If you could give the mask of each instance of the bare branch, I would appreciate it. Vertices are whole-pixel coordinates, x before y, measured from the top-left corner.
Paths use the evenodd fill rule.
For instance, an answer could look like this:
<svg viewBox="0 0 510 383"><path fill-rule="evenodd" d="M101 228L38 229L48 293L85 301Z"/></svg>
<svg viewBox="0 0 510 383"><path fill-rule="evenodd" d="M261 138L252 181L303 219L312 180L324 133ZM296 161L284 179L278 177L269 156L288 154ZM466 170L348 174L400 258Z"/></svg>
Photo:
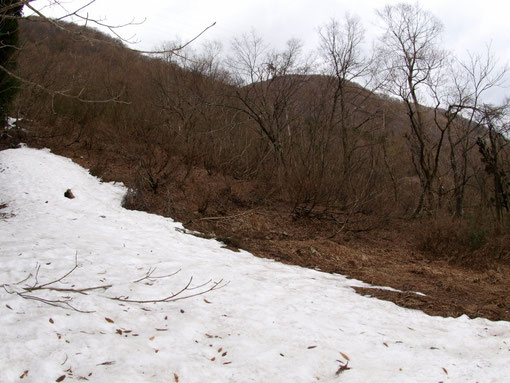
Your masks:
<svg viewBox="0 0 510 383"><path fill-rule="evenodd" d="M255 209L251 209L241 213L228 216L207 217L205 217L198 219L202 221L205 220L220 220L237 218L243 216L248 215L253 213Z"/></svg>
<svg viewBox="0 0 510 383"><path fill-rule="evenodd" d="M0 13L3 17L7 16L4 14L6 13L10 10L23 6L35 1L36 0L22 0L15 3L9 5L3 6L0 9Z"/></svg>
<svg viewBox="0 0 510 383"><path fill-rule="evenodd" d="M132 104L129 102L119 100L121 94L108 99L96 100L82 98L81 96L85 89L81 89L77 95L69 94L67 90L62 91L58 91L52 90L40 84L26 79L21 77L4 67L5 66L0 65L0 70L2 70L12 77L28 85L33 86L53 96L57 96L57 95L72 99L75 99L81 102L86 103L116 103L128 105Z"/></svg>
<svg viewBox="0 0 510 383"><path fill-rule="evenodd" d="M201 36L207 31L216 25L216 21L203 30L198 34L190 40L183 44L177 47L169 49L163 50L154 50L152 51L148 50L146 51L129 48L133 51L138 53L147 54L159 55L171 53L174 54L179 51L182 50L196 40ZM188 60L187 58L180 56L177 54L178 57L184 58Z"/></svg>
<svg viewBox="0 0 510 383"><path fill-rule="evenodd" d="M68 308L78 312L85 313L91 313L95 311L90 311L80 310L69 303L73 300L70 298L54 299L48 299L28 294L29 291L22 292L16 291L9 291L7 288L7 284L1 285L8 294L15 294L20 297L24 299L37 301L56 307L64 308Z"/></svg>
<svg viewBox="0 0 510 383"><path fill-rule="evenodd" d="M97 0L92 0L74 11L69 12L55 20L48 17L42 12L29 3L34 0L27 0L21 1L17 5L24 5L42 19L51 24L60 30L80 38L80 40L98 42L96 43L115 45L115 43L106 41L88 36L86 37L79 32L73 31L58 22L63 20L75 17L85 22L85 25L92 23L99 27L107 29L111 33L120 41L127 44L133 43L130 38L122 37L116 30L129 26L144 24L145 20L136 22L134 18L129 22L117 25L112 25L97 19L90 18L88 14L84 16L79 13ZM191 44L217 24L214 22L185 43L173 48L160 50L141 50L128 47L128 49L133 52L143 54L158 55L171 54L192 62L194 61L177 53Z"/></svg>
<svg viewBox="0 0 510 383"><path fill-rule="evenodd" d="M59 278L43 284L39 284L38 277L40 265L37 265L35 274L31 274L20 282L12 284L4 284L0 285L9 294L15 294L24 299L38 301L51 306L65 308L84 313L90 313L95 311L81 310L72 305L73 298L69 297L59 297L55 299L45 298L34 295L35 292L45 290L60 293L64 292L75 294L88 295L87 292L95 290L106 290L114 286L111 284L81 288L64 288L50 286L56 283L61 282L78 268L77 256L75 256L75 266ZM196 286L192 286L193 278L191 276L186 285L177 292L170 295L164 298L157 299L137 300L126 297L105 297L105 298L118 301L130 303L154 303L173 302L179 300L186 299L205 294L211 291L217 290L226 286L229 282L224 283L222 279L216 283L211 280ZM137 283L144 280L161 279L170 277L175 275L181 271L180 269L173 273L167 275L157 276L153 276L153 272L157 269L150 266L144 277L130 283ZM16 289L10 289L10 286L18 285L33 276L35 283L31 286L23 287ZM183 295L186 291L188 294ZM194 291L198 292L192 293Z"/></svg>
<svg viewBox="0 0 510 383"><path fill-rule="evenodd" d="M77 254L76 252L75 259L75 264L73 268L61 277L55 280L41 285L37 285L30 288L23 288L28 291L32 291L40 289L45 288L45 287L61 281L72 273L78 268L77 258ZM39 268L39 267L38 267L37 272L38 274Z"/></svg>
<svg viewBox="0 0 510 383"><path fill-rule="evenodd" d="M108 290L107 289L112 287L114 285L110 284L108 285L103 285L97 286L78 289L72 288L64 288L44 287L40 288L40 290L48 290L64 292L78 293L79 294L88 295L84 292L100 289ZM34 290L29 290L32 291Z"/></svg>
<svg viewBox="0 0 510 383"><path fill-rule="evenodd" d="M144 277L141 278L137 280L133 281L133 283L137 283L147 279L149 280L152 279L161 279L173 276L180 272L182 270L180 269L173 273L167 275L161 276L153 276L152 274L156 269L156 267L152 268L153 267L149 267L149 269Z"/></svg>
<svg viewBox="0 0 510 383"><path fill-rule="evenodd" d="M198 287L190 287L194 277L190 277L190 279L186 285L180 290L176 293L174 293L166 297L158 299L150 299L144 300L132 299L121 297L108 297L109 299L123 302L132 303L159 303L174 302L180 300L186 299L204 294L211 291L217 290L226 286L230 283L229 282L223 283L223 279L217 282L213 282L211 287L205 290L200 291L196 293L180 296L187 291L193 290ZM198 286L203 287L204 285Z"/></svg>
<svg viewBox="0 0 510 383"><path fill-rule="evenodd" d="M69 308L75 311L82 313L92 313L96 311L94 311L80 310L69 303L72 299L62 300L51 300L31 295L19 293L15 293L24 299L30 300L34 300L53 306L63 308Z"/></svg>

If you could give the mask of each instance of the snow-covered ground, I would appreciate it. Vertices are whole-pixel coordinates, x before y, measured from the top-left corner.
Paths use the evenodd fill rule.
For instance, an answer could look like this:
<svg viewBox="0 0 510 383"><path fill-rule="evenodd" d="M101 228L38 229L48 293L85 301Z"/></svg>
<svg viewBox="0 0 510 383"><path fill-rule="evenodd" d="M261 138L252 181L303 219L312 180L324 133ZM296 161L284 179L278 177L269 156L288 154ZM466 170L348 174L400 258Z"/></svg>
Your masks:
<svg viewBox="0 0 510 383"><path fill-rule="evenodd" d="M510 378L510 323L478 319L429 317L422 312L400 308L391 303L357 295L351 286L364 284L344 277L282 264L222 248L222 243L185 234L182 225L166 218L124 209L120 205L125 189L121 184L102 183L70 160L44 151L24 148L0 152L0 203L8 204L0 213L0 376L0 382L46 382L65 381L114 382L413 382L508 382ZM155 303L126 302L121 300L159 300L176 294L188 284L192 276L192 283L177 298L213 290L187 299ZM72 190L74 200L63 196L68 188Z"/></svg>

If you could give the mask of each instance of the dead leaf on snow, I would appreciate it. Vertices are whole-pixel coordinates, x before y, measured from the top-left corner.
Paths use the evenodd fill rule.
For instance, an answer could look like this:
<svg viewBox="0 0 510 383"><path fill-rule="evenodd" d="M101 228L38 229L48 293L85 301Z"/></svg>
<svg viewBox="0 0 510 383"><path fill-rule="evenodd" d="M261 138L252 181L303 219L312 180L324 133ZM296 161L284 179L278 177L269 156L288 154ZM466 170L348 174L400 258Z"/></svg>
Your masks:
<svg viewBox="0 0 510 383"><path fill-rule="evenodd" d="M114 323L114 321L112 319L105 317L105 320L110 323Z"/></svg>
<svg viewBox="0 0 510 383"><path fill-rule="evenodd" d="M339 369L336 371L336 375L338 375L347 370L349 370L352 368L348 367L348 362L344 365L340 365Z"/></svg>
<svg viewBox="0 0 510 383"><path fill-rule="evenodd" d="M175 372L174 374L174 382L177 383L179 382L179 377Z"/></svg>
<svg viewBox="0 0 510 383"><path fill-rule="evenodd" d="M97 365L97 366L104 365L111 365L115 364L115 361L108 361L98 364Z"/></svg>
<svg viewBox="0 0 510 383"><path fill-rule="evenodd" d="M25 370L21 376L18 378L22 379L26 376L28 375L29 371L30 370Z"/></svg>
<svg viewBox="0 0 510 383"><path fill-rule="evenodd" d="M444 372L448 375L448 371L444 368L442 368Z"/></svg>
<svg viewBox="0 0 510 383"><path fill-rule="evenodd" d="M66 377L66 375L64 375L60 376L60 377L56 379L56 382L62 382Z"/></svg>
<svg viewBox="0 0 510 383"><path fill-rule="evenodd" d="M350 361L350 358L345 354L341 352L339 352L345 360Z"/></svg>

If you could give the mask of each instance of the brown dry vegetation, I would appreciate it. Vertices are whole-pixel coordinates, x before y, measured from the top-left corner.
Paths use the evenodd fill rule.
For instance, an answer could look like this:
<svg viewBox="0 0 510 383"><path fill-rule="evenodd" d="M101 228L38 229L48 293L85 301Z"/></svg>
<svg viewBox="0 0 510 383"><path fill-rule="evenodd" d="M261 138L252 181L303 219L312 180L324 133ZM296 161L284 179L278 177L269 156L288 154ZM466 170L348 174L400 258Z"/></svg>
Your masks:
<svg viewBox="0 0 510 383"><path fill-rule="evenodd" d="M445 145L439 154L437 175L431 178L421 215L412 217L424 189L411 155L414 142L410 137L406 104L371 92L347 80L324 75L312 75L308 68L299 67L300 72L281 57L300 56L293 46L273 57L272 64L253 71L261 76L254 82L247 82L230 67L223 67L215 61L214 49L190 61L176 62L175 58L149 58L127 50L121 44L88 29L82 31L106 42L75 41L46 23L33 20L22 23L24 47L19 56L19 70L25 78L47 88L25 86L14 107L25 130L11 131L2 140L3 147L16 144L16 134L23 135L20 139L36 147L48 146L56 153L69 156L105 181L123 181L130 189L124 205L171 217L206 236L217 238L234 251L238 248L286 263L343 274L380 286L391 286L402 293L373 289L358 289L360 293L375 296L434 315L483 317L495 320L510 320L510 235L507 230L508 213L496 210L492 196L497 195L491 174L482 159L475 138L487 135L486 125L468 126L470 142L462 140L468 121L457 117L447 132L455 145ZM463 184L462 215L458 216L458 182L451 167L453 150L465 163L466 179ZM443 124L451 115L433 119L442 111L423 108L423 124ZM500 169L504 174L508 167L504 137L497 136ZM64 90L83 99L116 101L88 103L50 92ZM437 129L432 129L426 144L436 149Z"/></svg>

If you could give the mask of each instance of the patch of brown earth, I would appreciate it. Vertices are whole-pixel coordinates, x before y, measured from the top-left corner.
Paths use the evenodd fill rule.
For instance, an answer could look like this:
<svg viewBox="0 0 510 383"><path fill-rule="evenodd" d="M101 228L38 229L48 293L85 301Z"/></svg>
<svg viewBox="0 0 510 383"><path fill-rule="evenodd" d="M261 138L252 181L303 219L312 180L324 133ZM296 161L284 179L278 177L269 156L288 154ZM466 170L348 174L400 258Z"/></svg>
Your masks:
<svg viewBox="0 0 510 383"><path fill-rule="evenodd" d="M319 222L293 222L291 218L276 214L274 210L251 214L245 217L234 218L213 227L202 222L193 222L188 226L194 230L219 232L221 237L228 234L241 247L260 257L272 258L281 262L321 270L325 272L342 274L378 286L387 286L402 291L401 293L377 289L355 288L359 293L391 301L403 307L421 310L431 315L450 316L456 317L465 314L471 317L482 317L494 320L510 320L510 296L507 291L510 286L510 266L502 264L476 269L451 264L444 259L438 259L414 250L412 241L401 238L409 228L395 222L388 223L388 229L379 229L360 234L343 234L331 239L327 238L327 224ZM294 233L296 225L299 233Z"/></svg>

